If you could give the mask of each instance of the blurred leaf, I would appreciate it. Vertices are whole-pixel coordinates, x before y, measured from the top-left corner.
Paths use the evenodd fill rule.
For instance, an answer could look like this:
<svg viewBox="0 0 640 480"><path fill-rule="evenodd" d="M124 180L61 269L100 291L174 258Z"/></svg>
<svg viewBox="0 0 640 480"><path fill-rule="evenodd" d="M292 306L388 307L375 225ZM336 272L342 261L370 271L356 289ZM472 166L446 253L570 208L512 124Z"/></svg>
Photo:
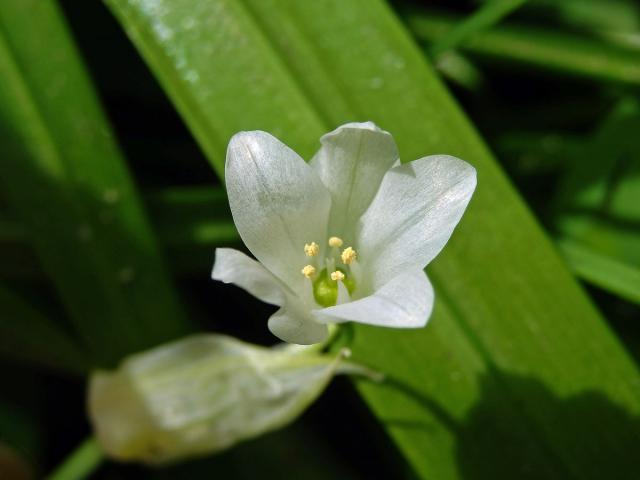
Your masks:
<svg viewBox="0 0 640 480"><path fill-rule="evenodd" d="M434 61L434 65L443 76L449 80L471 91L476 91L483 87L485 82L482 72L466 57L455 51L448 51L439 55Z"/></svg>
<svg viewBox="0 0 640 480"><path fill-rule="evenodd" d="M190 187L173 187L145 192L144 198L160 242L168 253L168 260L173 271L181 275L190 275L210 270L213 262L213 252L215 247L229 245L240 241L230 214L226 192L221 188L192 186ZM0 213L0 274L11 279L34 279L43 276L37 261L29 245L27 235L16 219L5 217Z"/></svg>
<svg viewBox="0 0 640 480"><path fill-rule="evenodd" d="M494 25L513 12L525 4L528 0L490 0L485 3L472 14L462 20L449 30L431 46L430 51L432 55L437 56L449 50L456 48L473 35Z"/></svg>
<svg viewBox="0 0 640 480"><path fill-rule="evenodd" d="M635 98L627 98L622 100L604 121L596 133L573 154L558 189L555 204L556 215L555 226L566 239L582 246L581 248L591 250L589 263L597 262L586 271L585 261L579 261L586 280L625 298L636 301L640 292L640 283L633 282L624 286L626 282L634 278L633 272L640 270L640 181L640 145L637 134L640 129L640 108ZM607 265L601 262L609 258ZM595 268L595 264L601 264L601 268ZM617 262L621 267L614 267Z"/></svg>
<svg viewBox="0 0 640 480"><path fill-rule="evenodd" d="M581 137L550 132L510 131L494 139L494 147L505 162L509 162L508 167L518 175L525 177L535 174L556 172L566 167L566 160L569 155L575 155L575 151L581 147Z"/></svg>
<svg viewBox="0 0 640 480"><path fill-rule="evenodd" d="M82 340L97 361L103 364L112 364L124 354L170 339L186 330L181 310L160 259L157 247L142 210L125 164L111 135L87 76L79 60L54 1L8 0L0 3L0 101L3 106L0 116L0 136L4 150L1 179L8 201L23 222L44 269L53 281Z"/></svg>
<svg viewBox="0 0 640 480"><path fill-rule="evenodd" d="M308 158L322 133L342 122L371 119L395 134L404 160L442 151L465 158L479 169L479 186L470 208L451 242L429 271L437 290L436 312L429 328L410 332L357 326L353 354L394 378L386 386L360 385L364 396L422 477L457 478L507 465L512 471L499 473L501 478L602 478L612 471L636 473L639 459L630 453L640 437L640 428L635 420L640 410L637 368L573 279L480 140L391 11L383 2L358 0L347 3L325 0L316 2L195 0L108 0L110 6L173 99L219 173L222 169L225 143L235 131L260 128L270 131Z"/></svg>
<svg viewBox="0 0 640 480"><path fill-rule="evenodd" d="M504 24L485 31L478 32L459 46L462 51L486 59L505 63L510 62L563 74L630 85L640 85L640 49L630 49L608 44L600 39L533 27L509 25ZM461 20L460 18L430 11L409 11L404 16L415 36L428 47L446 36Z"/></svg>
<svg viewBox="0 0 640 480"><path fill-rule="evenodd" d="M41 378L26 370L0 364L0 377L5 385L10 385L10 388L3 388L0 398L0 450L3 444L7 445L16 452L35 470L39 470L44 448L44 430L40 411L44 397L44 391ZM13 480L12 478L3 476L4 472L0 464L0 478L4 479Z"/></svg>
<svg viewBox="0 0 640 480"><path fill-rule="evenodd" d="M43 273L38 263L32 248L28 243L28 235L24 228L17 218L13 215L8 215L7 212L0 211L0 278L22 279L25 278L42 277Z"/></svg>
<svg viewBox="0 0 640 480"><path fill-rule="evenodd" d="M98 442L92 436L85 440L74 450L73 454L69 457L49 475L47 476L47 480L78 480L88 478L98 467L102 462L104 458L104 454Z"/></svg>
<svg viewBox="0 0 640 480"><path fill-rule="evenodd" d="M14 360L23 361L78 374L86 373L90 365L85 355L74 343L72 339L56 328L54 323L50 321L19 298L0 285L0 304L4 308L0 320L0 354Z"/></svg>
<svg viewBox="0 0 640 480"><path fill-rule="evenodd" d="M174 187L153 192L146 195L147 204L161 241L170 253L169 257L173 270L180 274L192 274L207 271L207 277L213 264L213 255L214 247L237 243L239 238L230 214L226 193L223 188L199 187Z"/></svg>
<svg viewBox="0 0 640 480"><path fill-rule="evenodd" d="M621 101L604 121L598 130L573 156L560 185L555 203L558 211L557 229L573 238L577 238L611 256L622 259L640 267L640 204L637 200L640 196L640 143L636 137L640 124L640 109L635 99L628 98Z"/></svg>
<svg viewBox="0 0 640 480"><path fill-rule="evenodd" d="M553 0L535 0L530 2L525 10L538 13L546 18L552 17L561 20L563 24L584 29L605 29L620 32L630 32L637 31L640 27L640 6L635 0L564 0L560 2Z"/></svg>
<svg viewBox="0 0 640 480"><path fill-rule="evenodd" d="M582 279L632 302L640 303L640 268L625 263L615 258L608 257L592 248L571 240L564 239L559 241L559 247L563 255L571 267Z"/></svg>

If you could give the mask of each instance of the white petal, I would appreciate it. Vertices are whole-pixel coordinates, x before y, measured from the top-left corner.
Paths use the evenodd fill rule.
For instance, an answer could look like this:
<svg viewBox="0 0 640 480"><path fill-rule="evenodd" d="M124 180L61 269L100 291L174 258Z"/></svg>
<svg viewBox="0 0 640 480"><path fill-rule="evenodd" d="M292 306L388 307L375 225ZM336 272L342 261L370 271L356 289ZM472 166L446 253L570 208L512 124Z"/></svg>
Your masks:
<svg viewBox="0 0 640 480"><path fill-rule="evenodd" d="M338 283L337 281L338 293L336 301L336 304L339 305L347 303L351 301L351 297L347 288L342 281L339 281Z"/></svg>
<svg viewBox="0 0 640 480"><path fill-rule="evenodd" d="M353 242L353 236L357 221L372 201L384 175L398 159L398 151L392 136L387 132L380 129L371 122L364 123L348 123L325 135L321 139L322 146L311 161L311 165L316 169L326 187L331 193L332 201L329 234L340 236L347 242Z"/></svg>
<svg viewBox="0 0 640 480"><path fill-rule="evenodd" d="M237 285L263 301L281 307L269 320L268 326L271 332L284 341L304 345L322 342L327 336L327 326L320 323L310 314L310 308L287 287L262 265L239 251L226 248L218 248L212 275L213 279Z"/></svg>
<svg viewBox="0 0 640 480"><path fill-rule="evenodd" d="M330 205L330 195L315 172L302 158L281 142L265 132L255 131L238 133L231 140L228 147L225 174L230 206L237 229L247 247L263 265L295 290L299 289L305 280L299 270L307 263L303 248L305 244L314 241L324 246Z"/></svg>
<svg viewBox="0 0 640 480"><path fill-rule="evenodd" d="M432 311L434 296L432 287L426 275L422 270L414 268L392 279L370 296L348 303L313 311L319 320L330 323L337 322L353 321L361 323L397 328L417 328L425 325Z"/></svg>
<svg viewBox="0 0 640 480"><path fill-rule="evenodd" d="M284 291L288 289L270 272L262 265L238 250L227 248L218 248L212 273L212 279L227 283L233 283L266 303L280 306L284 305L286 297Z"/></svg>
<svg viewBox="0 0 640 480"><path fill-rule="evenodd" d="M359 258L371 283L367 288L376 288L389 278L393 278L410 267L424 268L443 248L461 217L476 186L476 171L471 165L454 157L443 155L436 155L417 160L391 169L385 176L378 192L370 207L362 217L358 236Z"/></svg>
<svg viewBox="0 0 640 480"><path fill-rule="evenodd" d="M283 341L296 344L307 345L323 342L328 337L328 330L327 326L319 322L303 304L295 299L291 299L287 304L270 317L268 324L269 330Z"/></svg>

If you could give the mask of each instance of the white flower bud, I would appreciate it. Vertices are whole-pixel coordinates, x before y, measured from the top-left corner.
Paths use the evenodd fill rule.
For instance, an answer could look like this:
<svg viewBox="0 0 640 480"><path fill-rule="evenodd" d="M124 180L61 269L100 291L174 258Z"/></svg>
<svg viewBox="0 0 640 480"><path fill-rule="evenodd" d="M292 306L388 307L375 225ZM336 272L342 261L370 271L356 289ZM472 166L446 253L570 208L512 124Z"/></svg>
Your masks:
<svg viewBox="0 0 640 480"><path fill-rule="evenodd" d="M116 459L159 464L222 450L238 442L284 426L301 414L322 392L337 371L362 372L357 366L339 362L344 354L334 357L284 348L265 348L220 335L195 335L127 358L115 372L98 371L91 376L89 388L89 412L98 439L105 452Z"/></svg>

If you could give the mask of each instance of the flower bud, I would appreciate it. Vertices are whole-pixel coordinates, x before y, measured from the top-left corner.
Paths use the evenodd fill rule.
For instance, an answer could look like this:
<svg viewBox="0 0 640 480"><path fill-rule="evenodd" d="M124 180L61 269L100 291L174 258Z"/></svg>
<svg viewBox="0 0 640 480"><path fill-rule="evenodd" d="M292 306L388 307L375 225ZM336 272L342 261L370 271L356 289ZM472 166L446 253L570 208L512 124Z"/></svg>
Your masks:
<svg viewBox="0 0 640 480"><path fill-rule="evenodd" d="M301 414L323 391L337 371L357 371L358 367L341 361L342 356L334 357L285 348L267 348L250 344L223 335L195 335L127 358L116 371L98 371L92 374L89 386L89 412L98 440L106 453L118 460L161 464L192 456L208 454L230 447L238 442L284 426Z"/></svg>

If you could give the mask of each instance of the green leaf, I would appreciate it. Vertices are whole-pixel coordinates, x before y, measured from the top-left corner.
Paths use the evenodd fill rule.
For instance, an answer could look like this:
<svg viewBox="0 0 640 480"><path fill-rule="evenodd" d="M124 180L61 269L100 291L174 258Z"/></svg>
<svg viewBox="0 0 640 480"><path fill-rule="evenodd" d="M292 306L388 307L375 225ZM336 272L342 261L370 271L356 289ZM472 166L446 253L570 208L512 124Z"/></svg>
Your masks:
<svg viewBox="0 0 640 480"><path fill-rule="evenodd" d="M25 463L32 469L32 474L37 474L44 459L46 434L43 427L42 408L45 398L42 378L29 370L17 368L13 365L0 364L0 377L3 381L4 386L0 400L0 472L3 478L13 479L12 472L2 463L8 460L21 470L20 464ZM11 449L9 458L6 457L7 453L3 450L7 446ZM16 459L19 465L15 465Z"/></svg>
<svg viewBox="0 0 640 480"><path fill-rule="evenodd" d="M32 249L28 243L28 235L24 228L16 217L0 210L0 278L21 279L39 277L43 276L42 270L39 265Z"/></svg>
<svg viewBox="0 0 640 480"><path fill-rule="evenodd" d="M382 386L360 385L363 395L421 476L433 478L468 478L493 471L493 478L529 477L534 478L601 478L613 471L635 473L639 458L629 453L640 437L637 415L640 411L637 368L574 280L485 147L392 12L382 1L358 0L339 4L326 0L316 2L195 0L109 0L109 4L161 81L219 172L224 158L224 143L235 130L261 128L271 131L308 158L322 133L345 121L371 119L395 134L404 160L432 153L449 153L468 160L478 168L479 185L470 208L444 253L428 269L437 291L436 312L428 328L410 332L361 327L355 328L354 354L358 359L388 373L394 381Z"/></svg>
<svg viewBox="0 0 640 480"><path fill-rule="evenodd" d="M490 0L483 5L474 13L458 23L445 34L442 38L438 39L430 49L431 54L435 56L439 55L448 50L455 49L468 38L494 25L526 3L527 0Z"/></svg>
<svg viewBox="0 0 640 480"><path fill-rule="evenodd" d="M640 268L623 262L615 258L606 256L594 248L584 245L579 242L568 239L560 239L559 244L560 250L572 269L581 278L590 283L618 295L626 300L640 304Z"/></svg>
<svg viewBox="0 0 640 480"><path fill-rule="evenodd" d="M220 188L194 186L190 187L172 187L146 192L144 198L161 244L168 253L168 259L173 272L182 275L198 274L211 269L214 248L239 243L239 237L230 216L226 192ZM15 218L4 216L0 212L0 275L11 279L32 280L42 276L42 272L28 242L27 234Z"/></svg>
<svg viewBox="0 0 640 480"><path fill-rule="evenodd" d="M620 259L640 268L640 234L637 228L640 224L640 204L637 200L640 193L640 146L636 140L637 133L640 128L640 107L635 99L627 98L622 100L604 120L594 135L584 141L574 150L559 186L555 203L556 217L556 228L562 233L592 246L606 254Z"/></svg>
<svg viewBox="0 0 640 480"><path fill-rule="evenodd" d="M199 274L205 271L210 272L212 265L214 248L220 246L228 246L239 242L239 238L230 214L226 192L221 188L216 189L209 187L174 187L148 193L145 199L161 242L170 253L169 257L173 271L185 275Z"/></svg>
<svg viewBox="0 0 640 480"><path fill-rule="evenodd" d="M83 343L90 351L94 360L104 365L112 364L123 355L174 337L186 330L182 312L159 256L158 250L129 175L55 3L51 1L33 2L10 0L0 4L0 102L3 107L0 113L0 139L4 148L0 179L9 204L22 221L43 268L52 280Z"/></svg>
<svg viewBox="0 0 640 480"><path fill-rule="evenodd" d="M564 0L560 2L553 0L534 0L529 3L527 10L540 14L552 14L554 18L559 20L575 29L590 29L594 31L600 31L607 30L621 32L637 32L640 28L640 6L633 0Z"/></svg>
<svg viewBox="0 0 640 480"><path fill-rule="evenodd" d="M55 324L8 290L0 284L0 303L3 308L3 314L0 318L0 354L14 360L23 361L78 374L86 373L90 364L85 353L80 349L70 337L56 328Z"/></svg>
<svg viewBox="0 0 640 480"><path fill-rule="evenodd" d="M637 141L637 132L640 127L640 108L634 98L622 99L604 120L595 134L584 141L571 157L558 188L555 204L555 228L560 232L564 250L569 252L571 262L586 280L632 301L637 301L640 289L633 279L640 268L640 206L640 145Z"/></svg>
<svg viewBox="0 0 640 480"><path fill-rule="evenodd" d="M49 475L47 476L47 480L78 480L88 478L99 466L104 458L104 454L99 444L93 437L89 437L79 445L70 457L68 458Z"/></svg>
<svg viewBox="0 0 640 480"><path fill-rule="evenodd" d="M485 31L479 31L459 46L461 50L485 59L503 62L510 62L562 74L629 85L640 85L640 50L619 47L595 38L534 27L509 25L505 24ZM414 34L421 41L429 45L446 37L449 33L462 20L457 17L429 11L411 11L403 15Z"/></svg>

